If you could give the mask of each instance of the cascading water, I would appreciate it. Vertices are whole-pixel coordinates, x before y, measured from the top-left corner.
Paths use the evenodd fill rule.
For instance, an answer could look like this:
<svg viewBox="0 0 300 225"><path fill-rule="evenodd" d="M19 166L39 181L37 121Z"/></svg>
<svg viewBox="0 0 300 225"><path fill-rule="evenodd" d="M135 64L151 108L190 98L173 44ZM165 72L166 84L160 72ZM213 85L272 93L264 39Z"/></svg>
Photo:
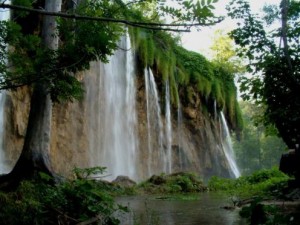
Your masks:
<svg viewBox="0 0 300 225"><path fill-rule="evenodd" d="M0 94L0 174L9 172L8 169L8 167L5 162L5 153L3 148L3 144L4 128L4 110L5 94L1 93Z"/></svg>
<svg viewBox="0 0 300 225"><path fill-rule="evenodd" d="M109 175L108 179L111 180L120 175L126 175L134 179L137 179L136 161L138 140L135 127L136 125L136 95L134 63L129 36L127 35L121 39L119 46L121 48L115 52L109 59L109 63L105 64L99 62L94 64L93 72L100 73L98 79L98 86L91 90L88 86L87 98L91 105L90 112L90 141L89 146L92 166L105 166Z"/></svg>
<svg viewBox="0 0 300 225"><path fill-rule="evenodd" d="M185 158L182 152L183 144L183 137L182 139L183 133L183 118L181 105L180 100L178 100L177 111L177 138L178 152L179 166L179 170L182 171L185 167Z"/></svg>
<svg viewBox="0 0 300 225"><path fill-rule="evenodd" d="M148 175L149 177L152 173L152 165L151 167L152 161L152 155L151 138L151 132L149 132L151 129L150 117L150 113L148 113L148 109L150 108L149 95L150 94L149 87L149 80L148 69L145 68L144 71L145 89L146 94L146 98L147 116L147 128L148 132L147 133L147 138L148 156L147 165L148 171Z"/></svg>
<svg viewBox="0 0 300 225"><path fill-rule="evenodd" d="M165 166L164 166L167 160L167 158L163 148L163 125L161 117L161 112L158 93L155 81L154 76L151 69L146 68L144 71L146 93L147 111L147 116L148 150L148 177L156 173L167 172Z"/></svg>
<svg viewBox="0 0 300 225"><path fill-rule="evenodd" d="M3 143L4 133L4 109L5 97L5 93L1 92L0 93L0 174L9 172L9 170L8 166L5 161L6 156L5 155ZM10 11L6 9L0 9L0 21L7 20L9 19L10 15ZM11 1L7 1L8 5L10 2Z"/></svg>
<svg viewBox="0 0 300 225"><path fill-rule="evenodd" d="M231 171L235 178L237 178L241 175L236 163L233 150L232 143L231 139L230 134L226 120L224 115L222 111L220 114L221 120L222 131L221 133L223 137L222 145L225 156L229 165Z"/></svg>
<svg viewBox="0 0 300 225"><path fill-rule="evenodd" d="M165 130L166 148L167 150L165 166L166 166L165 171L168 173L172 173L172 130L171 117L170 98L170 94L169 79L166 83L165 104L165 119L166 121Z"/></svg>

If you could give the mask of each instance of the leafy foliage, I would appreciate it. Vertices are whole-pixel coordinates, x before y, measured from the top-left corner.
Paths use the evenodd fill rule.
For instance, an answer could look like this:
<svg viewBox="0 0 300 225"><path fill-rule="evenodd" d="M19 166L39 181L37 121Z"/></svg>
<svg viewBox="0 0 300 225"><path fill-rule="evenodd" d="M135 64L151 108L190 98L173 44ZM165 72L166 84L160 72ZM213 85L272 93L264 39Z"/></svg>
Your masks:
<svg viewBox="0 0 300 225"><path fill-rule="evenodd" d="M101 224L119 224L119 220L115 218L114 212L119 211L124 211L125 207L120 207L115 204L109 191L111 188L104 182L88 179L77 179L65 181L54 186L48 184L51 177L45 174L41 174L41 179L37 181L23 181L16 191L8 193L4 193L0 192L0 203L5 206L0 208L0 220L8 225L21 224L76 224L90 220L101 221ZM85 174L98 172L99 168L95 168L95 172L92 168L87 171L79 170Z"/></svg>
<svg viewBox="0 0 300 225"><path fill-rule="evenodd" d="M240 212L239 215L247 219L251 224L257 223L262 224L266 224L270 225L274 224L289 225L295 225L299 223L299 216L297 212L286 212L286 211L283 206L279 206L273 205L262 204L262 199L260 198L255 198L251 203L249 206L244 206Z"/></svg>
<svg viewBox="0 0 300 225"><path fill-rule="evenodd" d="M141 183L139 186L140 191L147 193L155 194L160 194L165 193L163 194L188 193L193 193L202 192L206 190L206 188L203 183L201 179L194 174L192 173L185 173L181 172L183 173L178 173L167 175L163 174L158 176L159 175L154 175L146 181Z"/></svg>
<svg viewBox="0 0 300 225"><path fill-rule="evenodd" d="M24 33L23 29L26 22L30 24L31 17L27 16L16 21L2 22L2 40L1 59L7 59L13 66L13 70L9 69L10 65L7 65L5 61L1 61L1 89L13 89L23 85L30 85L39 82L45 83L54 101L76 98L80 98L83 92L82 86L75 73L89 68L90 61L97 60L107 61L107 56L111 55L117 47L117 41L124 30L118 25L98 22L84 21L78 21L67 19L59 19L59 23L58 32L61 40L58 50L52 50L44 47L40 36L35 34L39 32L39 26L31 27L32 33ZM106 1L97 2L91 1L84 1L76 9L76 13L94 16L118 16L117 12L112 15L113 10L116 6ZM6 45L13 46L12 50L7 52L4 48ZM16 0L16 4L20 3Z"/></svg>
<svg viewBox="0 0 300 225"><path fill-rule="evenodd" d="M234 196L244 197L255 196L260 196L264 197L276 195L283 192L282 191L286 186L287 188L287 183L290 178L276 168L268 170L261 170L253 173L252 175L240 177L234 180L225 178L213 177L209 180L208 186L209 190L216 191L224 191Z"/></svg>
<svg viewBox="0 0 300 225"><path fill-rule="evenodd" d="M249 72L256 75L249 77L242 77L241 82L241 91L245 93L241 96L246 100L254 99L257 103L266 105L266 110L264 114L264 122L267 124L274 124L278 130L283 139L290 148L294 148L299 141L300 137L300 132L299 128L300 120L299 110L300 100L299 95L300 79L299 56L300 52L299 37L299 27L295 24L299 24L300 5L299 1L282 1L280 7L272 6L265 7L265 11L267 15L261 18L251 13L250 7L247 1L242 0L240 1L232 1L227 7L229 16L238 20L239 27L231 32L231 35L240 47L239 55L245 57L249 60L247 68ZM264 28L279 19L281 13L281 27L269 31ZM278 47L278 39L281 42ZM286 14L284 9L288 9Z"/></svg>

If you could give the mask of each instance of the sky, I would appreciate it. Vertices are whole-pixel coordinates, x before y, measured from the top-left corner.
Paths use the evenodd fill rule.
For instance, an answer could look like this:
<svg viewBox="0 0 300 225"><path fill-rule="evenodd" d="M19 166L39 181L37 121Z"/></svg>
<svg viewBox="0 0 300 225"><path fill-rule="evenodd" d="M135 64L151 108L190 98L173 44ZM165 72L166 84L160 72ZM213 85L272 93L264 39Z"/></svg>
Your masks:
<svg viewBox="0 0 300 225"><path fill-rule="evenodd" d="M205 27L200 30L202 31L194 31L190 33L186 33L182 35L182 44L186 49L198 52L209 58L210 56L210 47L212 43L214 32L219 29L224 30L228 32L234 28L235 24L231 19L227 18L223 22L211 27ZM256 13L260 13L262 8L266 4L272 4L279 5L281 0L249 0L251 7L252 11ZM232 0L219 0L215 5L216 9L215 11L215 15L226 15L226 11L225 6Z"/></svg>

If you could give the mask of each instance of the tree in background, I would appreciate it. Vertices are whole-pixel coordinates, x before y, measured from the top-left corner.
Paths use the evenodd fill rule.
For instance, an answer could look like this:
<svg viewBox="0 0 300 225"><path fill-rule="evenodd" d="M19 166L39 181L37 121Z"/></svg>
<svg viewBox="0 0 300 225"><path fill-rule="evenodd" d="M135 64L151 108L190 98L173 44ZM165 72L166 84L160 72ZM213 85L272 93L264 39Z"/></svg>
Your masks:
<svg viewBox="0 0 300 225"><path fill-rule="evenodd" d="M294 174L296 179L295 185L300 186L300 151L299 147L300 141L300 50L300 31L299 27L300 19L300 2L295 0L282 0L279 6L270 5L264 7L265 16L261 18L257 15L251 13L250 5L247 1L243 0L231 1L227 8L229 16L239 21L238 28L232 31L231 35L234 39L236 44L240 46L239 55L248 58L248 72L252 74L251 78L244 76L241 80L241 85L240 85L244 100L252 100L261 107L265 107L263 121L266 126L273 125L277 128L279 135L290 149L295 149L295 154L283 157L281 163L281 168Z"/></svg>
<svg viewBox="0 0 300 225"><path fill-rule="evenodd" d="M299 28L300 16L300 2L293 0L282 0L280 6L264 6L265 16L261 18L251 12L250 6L248 2L243 0L233 1L227 7L230 16L238 21L238 28L231 32L231 36L239 47L239 55L248 59L247 71L253 75L250 77L245 76L241 78L241 86L242 96L244 100L252 100L257 104L263 106L265 109L263 113L264 117L264 123L267 125L275 125L280 135L289 148L295 148L300 142L300 59L300 32Z"/></svg>
<svg viewBox="0 0 300 225"><path fill-rule="evenodd" d="M233 144L235 152L238 165L243 175L248 175L252 173L257 170L264 169L269 169L275 166L278 166L280 157L281 155L287 147L284 143L281 138L277 137L276 132L276 128L271 129L271 127L264 127L263 123L259 122L260 116L263 112L264 109L260 108L254 103L243 101L239 103L241 108L244 123L243 136L238 140L233 138Z"/></svg>
<svg viewBox="0 0 300 225"><path fill-rule="evenodd" d="M0 83L0 89L16 89L23 86L30 86L33 90L31 101L31 106L24 146L20 157L11 173L0 177L0 182L11 184L25 178L30 178L40 171L53 175L49 162L49 144L51 136L51 117L52 113L51 104L59 101L78 99L82 96L83 90L80 82L76 76L76 72L88 69L90 61L97 60L107 62L108 56L112 55L117 46L119 38L126 30L124 25L153 30L161 30L182 32L189 31L191 27L211 25L221 20L212 14L213 4L218 0L196 1L176 1L177 5L173 7L168 6L163 0L130 1L112 0L87 0L83 1L65 0L39 0L35 1L27 0L13 0L11 5L4 0L0 0L0 8L13 9L13 20L0 22L0 72L1 76ZM166 16L172 18L172 23L163 23ZM7 52L6 45L11 46ZM5 63L8 58L9 64Z"/></svg>
<svg viewBox="0 0 300 225"><path fill-rule="evenodd" d="M243 65L242 58L238 57L235 44L233 39L223 30L217 30L214 34L213 44L210 48L212 53L212 62L217 65L219 65L223 67L231 73L235 75L236 76L238 76L244 72L245 72L245 66Z"/></svg>
<svg viewBox="0 0 300 225"><path fill-rule="evenodd" d="M270 168L274 166L278 166L280 157L283 152L287 148L282 139L277 137L278 132L274 126L270 125L266 127L264 125L264 119L263 115L266 107L262 104L258 105L249 101L241 101L240 105L243 121L243 130L237 138L233 138L234 144L234 148L238 165L244 175L248 175L257 170ZM236 78L243 77L246 71L244 58L238 56L237 46L235 44L232 38L222 30L219 30L215 32L213 44L211 48L213 57L212 61L214 64L222 66L222 68L229 70Z"/></svg>

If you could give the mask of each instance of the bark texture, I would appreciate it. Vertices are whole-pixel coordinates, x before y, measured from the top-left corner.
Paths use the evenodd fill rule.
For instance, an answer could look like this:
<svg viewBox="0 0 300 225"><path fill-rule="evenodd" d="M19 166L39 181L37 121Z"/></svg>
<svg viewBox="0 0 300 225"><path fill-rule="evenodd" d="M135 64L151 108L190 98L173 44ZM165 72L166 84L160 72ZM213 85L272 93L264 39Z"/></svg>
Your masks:
<svg viewBox="0 0 300 225"><path fill-rule="evenodd" d="M0 183L5 187L16 185L20 180L32 177L37 173L41 171L49 174L53 173L51 171L49 158L50 150L51 128L52 104L49 92L46 87L45 83L41 82L36 84L33 88L33 92L31 98L30 110L29 115L27 129L21 154L16 164L10 174L0 177ZM56 18L52 16L45 16L43 22L42 36L44 47L55 50L58 46L58 38L56 34ZM50 11L59 12L61 8L61 0L45 0L45 10Z"/></svg>

